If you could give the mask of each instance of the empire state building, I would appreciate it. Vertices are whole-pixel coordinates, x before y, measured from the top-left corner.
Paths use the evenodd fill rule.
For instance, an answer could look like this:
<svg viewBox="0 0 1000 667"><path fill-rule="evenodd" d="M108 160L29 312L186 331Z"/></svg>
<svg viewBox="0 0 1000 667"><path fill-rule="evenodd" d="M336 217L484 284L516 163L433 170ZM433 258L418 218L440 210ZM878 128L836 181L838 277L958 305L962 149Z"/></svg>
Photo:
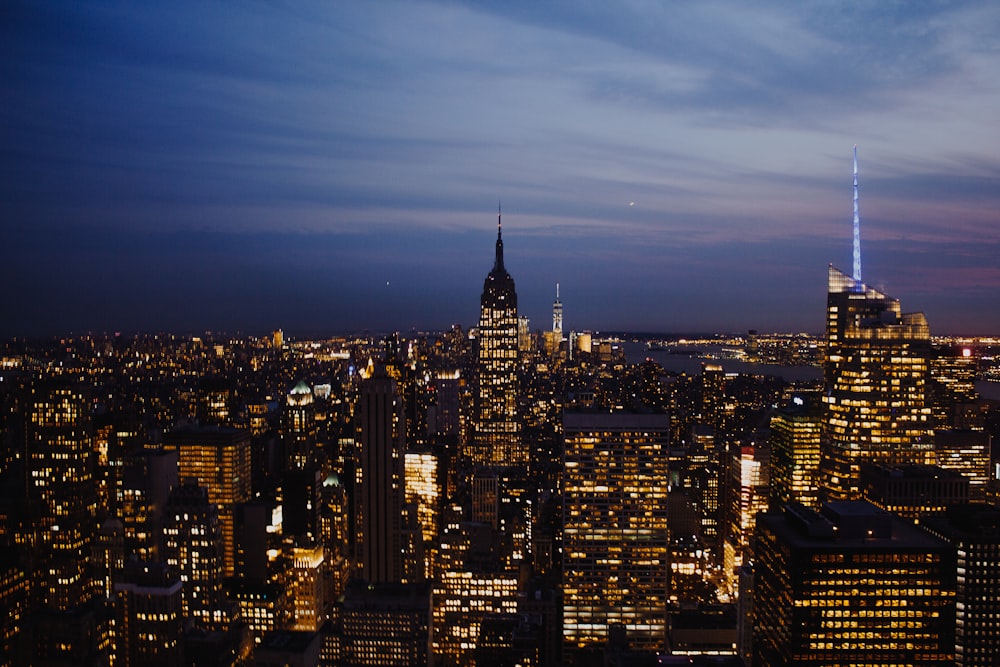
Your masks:
<svg viewBox="0 0 1000 667"><path fill-rule="evenodd" d="M528 453L521 440L521 429L517 411L518 381L518 325L517 296L513 279L504 267L501 220L498 213L498 232L494 265L484 282L479 323L477 368L478 372L475 399L475 434L471 455L474 464L502 467L527 464Z"/></svg>

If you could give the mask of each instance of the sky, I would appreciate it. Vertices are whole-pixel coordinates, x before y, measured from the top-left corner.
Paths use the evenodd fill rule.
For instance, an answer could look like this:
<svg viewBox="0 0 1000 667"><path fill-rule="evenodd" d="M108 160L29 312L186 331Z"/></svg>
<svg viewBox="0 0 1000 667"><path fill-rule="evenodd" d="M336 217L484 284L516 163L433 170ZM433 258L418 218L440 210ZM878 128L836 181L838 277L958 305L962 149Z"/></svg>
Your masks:
<svg viewBox="0 0 1000 667"><path fill-rule="evenodd" d="M483 282L493 263L498 203L502 205L505 261L532 329L548 329L558 282L568 330L666 332L822 332L828 264L852 270L852 147L858 146L863 280L901 300L903 311L925 311L933 334L1000 335L1000 4L987 2L726 2L592 1L372 2L288 0L261 2L7 2L0 3L0 336L143 331L264 333L281 327L290 336L345 332L435 330L476 325Z"/></svg>

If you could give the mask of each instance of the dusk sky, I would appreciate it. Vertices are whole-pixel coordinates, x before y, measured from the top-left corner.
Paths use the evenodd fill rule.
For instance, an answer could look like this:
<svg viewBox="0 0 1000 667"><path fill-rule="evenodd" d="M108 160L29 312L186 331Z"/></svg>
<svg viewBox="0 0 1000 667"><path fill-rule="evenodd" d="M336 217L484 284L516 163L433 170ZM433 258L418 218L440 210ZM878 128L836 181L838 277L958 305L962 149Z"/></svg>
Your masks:
<svg viewBox="0 0 1000 667"><path fill-rule="evenodd" d="M333 332L443 329L476 324L483 281L493 262L498 200L502 202L505 260L532 328L549 329L556 282L560 283L567 330L685 331L823 331L827 264L851 271L853 145L859 145L863 279L901 300L904 311L925 311L933 333L1000 334L1000 3L816 2L248 2L6 2L0 9L0 336L125 331Z"/></svg>

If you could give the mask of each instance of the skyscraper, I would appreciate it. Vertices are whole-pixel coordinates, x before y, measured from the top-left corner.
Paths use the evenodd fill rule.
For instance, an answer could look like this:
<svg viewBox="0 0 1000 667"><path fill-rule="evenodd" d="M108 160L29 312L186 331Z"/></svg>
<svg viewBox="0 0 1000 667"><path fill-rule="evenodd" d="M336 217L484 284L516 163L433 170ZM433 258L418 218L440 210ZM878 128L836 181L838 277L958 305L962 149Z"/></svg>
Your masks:
<svg viewBox="0 0 1000 667"><path fill-rule="evenodd" d="M855 211L854 276L849 276L830 265L828 275L825 381L826 412L822 472L825 493L828 499L854 499L859 497L859 466L862 461L896 464L933 462L931 409L926 396L931 352L929 327L923 313L903 313L899 301L861 282L857 203L857 171L855 154Z"/></svg>
<svg viewBox="0 0 1000 667"><path fill-rule="evenodd" d="M359 575L371 583L391 583L401 581L403 573L402 544L402 511L405 488L404 458L405 454L405 422L403 402L397 390L395 380L387 376L382 366L377 366L374 375L362 382L356 410L357 446L355 517L356 542Z"/></svg>
<svg viewBox="0 0 1000 667"><path fill-rule="evenodd" d="M475 399L475 433L471 457L474 463L495 466L513 466L527 464L528 450L521 441L521 427L517 410L518 382L518 323L517 296L513 279L504 267L501 219L498 214L498 232L494 265L484 282L480 311L477 366L478 372Z"/></svg>
<svg viewBox="0 0 1000 667"><path fill-rule="evenodd" d="M613 627L624 626L631 645L644 650L661 650L665 644L670 574L668 524L668 441L669 417L664 414L608 413L566 413L563 417L565 440L563 563L563 629L565 646L569 656L578 650L605 646Z"/></svg>
<svg viewBox="0 0 1000 667"><path fill-rule="evenodd" d="M250 500L251 488L250 438L249 432L230 428L207 427L175 430L164 434L165 447L178 449L179 478L183 482L194 479L207 490L210 502L216 505L222 533L223 555L222 565L225 576L233 576L235 572L234 514L237 505Z"/></svg>
<svg viewBox="0 0 1000 667"><path fill-rule="evenodd" d="M51 384L34 388L27 427L27 492L29 503L36 507L39 514L35 527L38 548L35 554L38 562L34 587L44 605L51 610L67 612L83 604L98 591L87 564L97 527L96 513L97 489L93 474L94 466L91 423L87 410L86 393L80 388Z"/></svg>

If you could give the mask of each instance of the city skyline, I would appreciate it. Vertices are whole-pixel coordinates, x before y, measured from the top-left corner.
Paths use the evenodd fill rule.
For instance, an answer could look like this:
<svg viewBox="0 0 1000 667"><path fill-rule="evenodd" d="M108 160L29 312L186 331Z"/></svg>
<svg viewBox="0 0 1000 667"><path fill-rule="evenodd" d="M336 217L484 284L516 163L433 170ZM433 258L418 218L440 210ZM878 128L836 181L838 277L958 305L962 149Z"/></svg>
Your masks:
<svg viewBox="0 0 1000 667"><path fill-rule="evenodd" d="M480 281L490 262L496 200L503 200L507 267L518 286L520 311L535 329L548 329L555 283L560 283L566 330L697 331L823 331L826 266L851 267L852 147L858 145L861 233L866 282L926 315L932 334L1000 333L1000 187L1000 137L991 127L1000 109L1000 9L971 2L938 7L757 6L751 10L733 3L599 5L450 3L161 5L9 4L0 23L0 78L8 94L0 114L0 191L5 202L0 297L6 305L0 336L148 330L331 331L437 329L475 324Z"/></svg>

